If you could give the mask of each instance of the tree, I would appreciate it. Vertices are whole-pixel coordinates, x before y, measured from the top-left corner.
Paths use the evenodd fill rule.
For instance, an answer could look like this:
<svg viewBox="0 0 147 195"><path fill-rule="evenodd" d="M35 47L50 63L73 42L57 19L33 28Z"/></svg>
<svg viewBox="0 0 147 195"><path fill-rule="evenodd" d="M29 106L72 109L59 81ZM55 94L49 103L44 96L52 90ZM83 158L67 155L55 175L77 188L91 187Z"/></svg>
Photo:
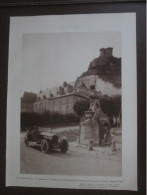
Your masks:
<svg viewBox="0 0 147 195"><path fill-rule="evenodd" d="M31 113L27 112L25 113L21 113L21 129L23 129L34 126L48 126L52 125L63 124L76 123L80 121L80 118L73 113L68 113L64 114L56 112L52 112L46 111L45 112L38 114L40 113Z"/></svg>
<svg viewBox="0 0 147 195"><path fill-rule="evenodd" d="M40 114L38 113L30 112L32 113L24 112L26 113L21 113L21 127L22 129L28 127L42 125L43 123L42 119Z"/></svg>
<svg viewBox="0 0 147 195"><path fill-rule="evenodd" d="M117 126L118 124L117 125L118 121L119 116L120 118L121 112L121 97L120 95L116 95L111 97L105 95L105 96L102 97L100 101L100 105L103 112L109 116L113 121L114 124L115 122Z"/></svg>
<svg viewBox="0 0 147 195"><path fill-rule="evenodd" d="M89 109L90 103L90 101L88 100L80 100L82 101L78 101L74 104L73 108L77 115L81 117L82 116L83 116L85 111Z"/></svg>

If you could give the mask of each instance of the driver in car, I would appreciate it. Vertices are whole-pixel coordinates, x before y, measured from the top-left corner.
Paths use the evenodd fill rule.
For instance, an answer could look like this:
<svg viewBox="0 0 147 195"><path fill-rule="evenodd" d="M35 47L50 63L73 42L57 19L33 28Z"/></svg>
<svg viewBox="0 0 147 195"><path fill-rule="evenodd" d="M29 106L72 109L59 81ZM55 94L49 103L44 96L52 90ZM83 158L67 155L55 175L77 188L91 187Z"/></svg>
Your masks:
<svg viewBox="0 0 147 195"><path fill-rule="evenodd" d="M34 127L34 133L38 135L39 133L40 135L39 128L37 127L38 126Z"/></svg>

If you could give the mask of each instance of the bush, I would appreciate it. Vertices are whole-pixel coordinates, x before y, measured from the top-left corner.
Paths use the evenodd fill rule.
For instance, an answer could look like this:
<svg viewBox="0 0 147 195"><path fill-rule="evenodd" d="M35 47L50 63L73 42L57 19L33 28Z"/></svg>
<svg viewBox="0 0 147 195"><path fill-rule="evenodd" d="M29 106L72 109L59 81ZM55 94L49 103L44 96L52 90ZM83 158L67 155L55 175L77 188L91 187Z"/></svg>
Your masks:
<svg viewBox="0 0 147 195"><path fill-rule="evenodd" d="M25 113L21 113L21 128L23 129L27 127L34 126L39 126L43 124L43 122L40 114L32 112L33 113L23 112Z"/></svg>
<svg viewBox="0 0 147 195"><path fill-rule="evenodd" d="M121 97L120 95L116 95L111 97L105 95L105 96L102 97L100 101L100 104L102 111L110 117L116 116L115 117L119 116L119 115L121 111Z"/></svg>
<svg viewBox="0 0 147 195"><path fill-rule="evenodd" d="M79 120L79 117L74 114L70 113L64 115L64 120L63 118L64 123L75 123L79 122L80 118Z"/></svg>
<svg viewBox="0 0 147 195"><path fill-rule="evenodd" d="M23 129L27 127L36 126L46 126L59 124L76 123L80 121L79 117L74 114L70 113L66 114L62 114L57 112L52 113L45 111L47 112L40 113L42 114L36 113L31 113L25 112L27 113L21 113L21 129Z"/></svg>
<svg viewBox="0 0 147 195"><path fill-rule="evenodd" d="M112 126L115 127L115 126L119 126L121 122L121 97L120 95L116 95L111 97L105 95L105 96L102 97L100 101L100 105L103 112L110 117L110 121Z"/></svg>
<svg viewBox="0 0 147 195"><path fill-rule="evenodd" d="M90 105L90 101L88 100L80 100L82 101L78 101L74 104L73 108L76 113L79 117L83 116L85 111L89 109Z"/></svg>

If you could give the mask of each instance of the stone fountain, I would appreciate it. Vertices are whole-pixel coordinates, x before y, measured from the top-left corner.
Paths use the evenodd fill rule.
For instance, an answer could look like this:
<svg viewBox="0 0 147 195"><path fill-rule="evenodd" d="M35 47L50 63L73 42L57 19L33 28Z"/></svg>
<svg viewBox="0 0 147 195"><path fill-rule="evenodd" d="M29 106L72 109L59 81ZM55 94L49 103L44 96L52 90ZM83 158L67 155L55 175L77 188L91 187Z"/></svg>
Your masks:
<svg viewBox="0 0 147 195"><path fill-rule="evenodd" d="M85 111L84 116L85 116L85 120L80 123L80 135L79 144L84 145L89 145L92 141L93 145L105 145L104 136L104 134L110 130L109 126L108 128L109 121L108 117L103 113L100 107L100 99L95 96L91 96L90 99L90 106L89 110Z"/></svg>
<svg viewBox="0 0 147 195"><path fill-rule="evenodd" d="M90 110L89 110L84 113L86 114L84 114L86 119L82 122L80 124L80 144L85 145L89 145L90 141L94 141L93 142L94 145L98 144L98 125L96 121L95 123L92 119L94 115L94 112Z"/></svg>

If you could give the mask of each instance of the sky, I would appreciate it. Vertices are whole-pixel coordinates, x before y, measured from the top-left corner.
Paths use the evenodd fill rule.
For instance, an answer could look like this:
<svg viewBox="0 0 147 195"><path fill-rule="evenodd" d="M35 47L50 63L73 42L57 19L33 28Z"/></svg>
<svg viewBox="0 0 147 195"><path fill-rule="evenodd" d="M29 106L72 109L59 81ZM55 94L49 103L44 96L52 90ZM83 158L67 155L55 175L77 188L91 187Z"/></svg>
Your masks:
<svg viewBox="0 0 147 195"><path fill-rule="evenodd" d="M113 56L117 57L121 57L121 32L74 32L72 33L41 33L43 34L35 33L24 33L22 36L22 42L21 73L21 92L23 95L24 91L37 93L41 90L54 87L62 84L64 81L69 82L75 81L83 72L87 71L89 64L92 60L100 55L99 51L101 47L102 48L113 47Z"/></svg>

